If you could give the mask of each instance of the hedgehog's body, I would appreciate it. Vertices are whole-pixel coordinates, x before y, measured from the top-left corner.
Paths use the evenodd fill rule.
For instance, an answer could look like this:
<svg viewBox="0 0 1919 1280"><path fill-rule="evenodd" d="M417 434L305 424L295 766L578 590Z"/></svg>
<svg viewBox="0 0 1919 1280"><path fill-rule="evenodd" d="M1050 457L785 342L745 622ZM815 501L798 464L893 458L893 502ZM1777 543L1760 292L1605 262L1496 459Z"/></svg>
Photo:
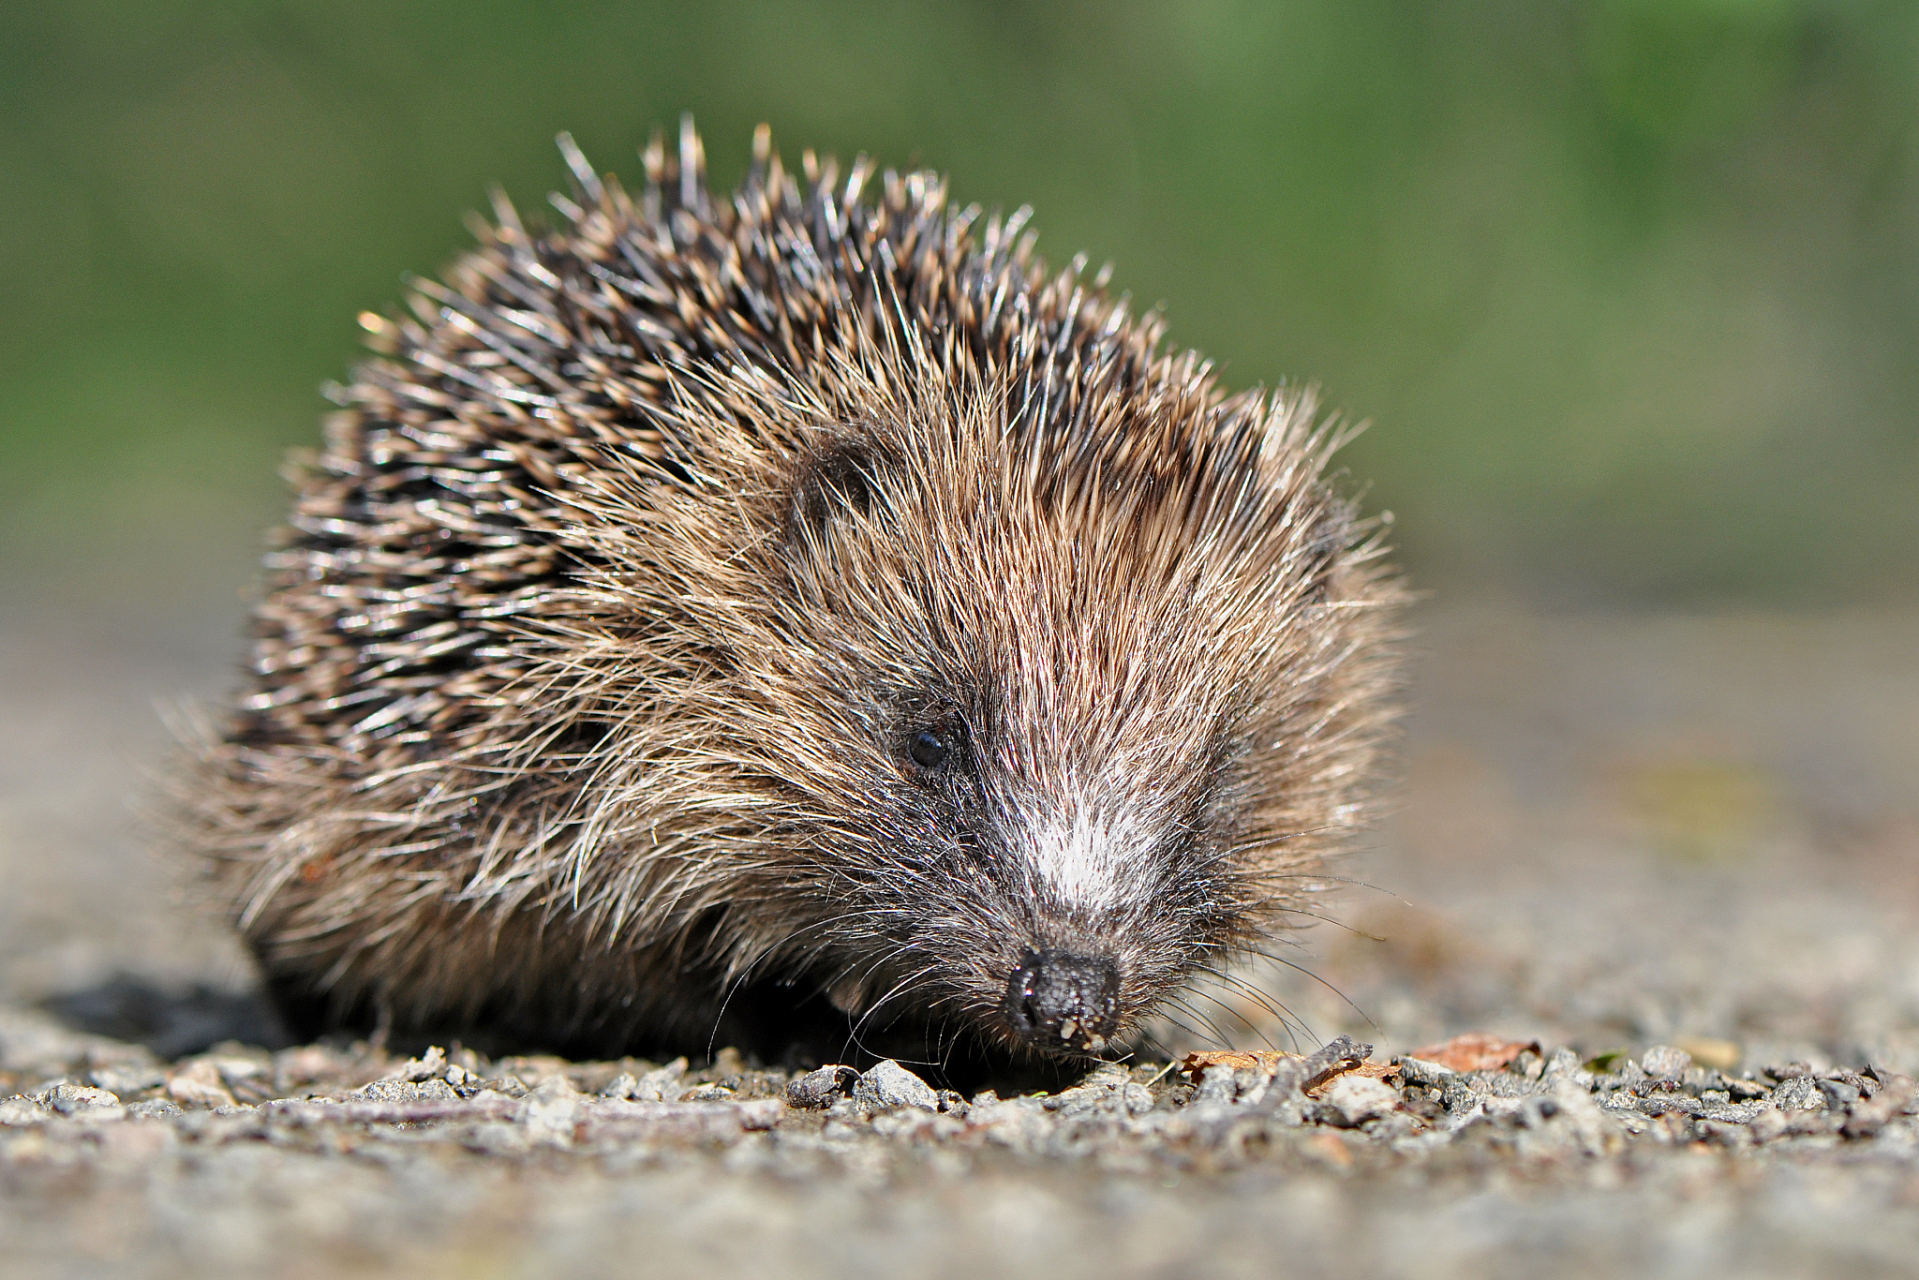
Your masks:
<svg viewBox="0 0 1919 1280"><path fill-rule="evenodd" d="M1013 1046L1097 1052L1201 972L1231 959L1303 907L1318 860L1352 831L1387 710L1391 584L1366 533L1320 475L1329 445L1299 399L1222 398L1196 358L1158 355L1158 328L1071 271L1046 279L1010 219L972 240L973 213L948 214L934 177L885 173L877 201L861 200L869 169L788 179L760 136L753 173L729 204L708 196L689 129L677 163L652 151L643 202L599 182L566 144L581 186L563 232L532 237L507 209L444 287L421 285L417 322L368 321L387 357L363 369L301 490L259 607L251 693L203 756L193 819L228 901L278 991L336 1020L487 1029L522 1042L609 1052L733 1041L768 1049L806 1030L895 1022Z"/></svg>

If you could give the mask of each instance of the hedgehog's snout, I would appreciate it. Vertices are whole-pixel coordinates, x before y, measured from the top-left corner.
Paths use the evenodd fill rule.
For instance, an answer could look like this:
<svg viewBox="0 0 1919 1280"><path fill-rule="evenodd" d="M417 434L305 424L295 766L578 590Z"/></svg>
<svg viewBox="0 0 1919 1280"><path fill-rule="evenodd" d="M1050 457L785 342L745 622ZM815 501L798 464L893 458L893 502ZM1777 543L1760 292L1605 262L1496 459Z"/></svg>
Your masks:
<svg viewBox="0 0 1919 1280"><path fill-rule="evenodd" d="M1008 981L1001 1011L1006 1023L1022 1041L1034 1047L1099 1052L1117 1028L1119 1007L1119 971L1111 958L1082 956L1051 949L1026 953Z"/></svg>

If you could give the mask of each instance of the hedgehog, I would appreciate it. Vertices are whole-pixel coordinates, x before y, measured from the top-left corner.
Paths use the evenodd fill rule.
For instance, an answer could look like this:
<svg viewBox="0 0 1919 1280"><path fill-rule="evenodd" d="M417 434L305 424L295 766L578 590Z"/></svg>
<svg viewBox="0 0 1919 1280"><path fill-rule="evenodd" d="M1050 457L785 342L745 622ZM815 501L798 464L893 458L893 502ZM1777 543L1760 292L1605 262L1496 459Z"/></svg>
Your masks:
<svg viewBox="0 0 1919 1280"><path fill-rule="evenodd" d="M265 560L243 690L199 732L183 790L186 839L295 1031L377 1027L599 1056L736 1046L825 1060L895 1041L1054 1063L1124 1053L1183 999L1315 914L1328 866L1363 827L1395 713L1400 586L1378 517L1365 518L1329 464L1345 433L1300 386L1227 394L1204 358L1168 348L1158 309L1138 312L1080 257L1055 274L1036 256L1026 207L1008 216L950 207L943 177L815 158L790 174L761 126L746 177L729 198L708 187L701 138L686 122L673 155L655 132L637 197L559 138L573 182L552 226L527 225L502 194L444 280L412 280L407 314L361 316L375 355L334 398L322 448L290 463L294 507Z"/></svg>

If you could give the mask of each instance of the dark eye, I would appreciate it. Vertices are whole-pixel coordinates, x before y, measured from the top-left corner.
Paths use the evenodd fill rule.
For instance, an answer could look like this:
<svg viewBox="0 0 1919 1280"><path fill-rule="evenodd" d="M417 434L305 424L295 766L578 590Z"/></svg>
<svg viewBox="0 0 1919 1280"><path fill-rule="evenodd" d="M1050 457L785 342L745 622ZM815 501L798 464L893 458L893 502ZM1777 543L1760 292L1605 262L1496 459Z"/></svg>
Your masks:
<svg viewBox="0 0 1919 1280"><path fill-rule="evenodd" d="M937 768L947 760L951 753L951 748L945 737L931 729L921 729L912 738L908 747L908 753L915 764L929 771Z"/></svg>

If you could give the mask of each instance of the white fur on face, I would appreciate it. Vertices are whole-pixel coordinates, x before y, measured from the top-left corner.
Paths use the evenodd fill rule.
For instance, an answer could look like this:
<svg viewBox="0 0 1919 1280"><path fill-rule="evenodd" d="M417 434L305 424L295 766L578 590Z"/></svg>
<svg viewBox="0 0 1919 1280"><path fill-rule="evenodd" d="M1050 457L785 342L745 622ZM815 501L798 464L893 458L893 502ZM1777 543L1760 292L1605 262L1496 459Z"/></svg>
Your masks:
<svg viewBox="0 0 1919 1280"><path fill-rule="evenodd" d="M1142 831L1101 819L1084 807L1071 814L1052 816L1034 825L1028 848L1029 865L1066 905L1108 912L1139 903L1149 890L1151 877L1145 874L1150 837Z"/></svg>

